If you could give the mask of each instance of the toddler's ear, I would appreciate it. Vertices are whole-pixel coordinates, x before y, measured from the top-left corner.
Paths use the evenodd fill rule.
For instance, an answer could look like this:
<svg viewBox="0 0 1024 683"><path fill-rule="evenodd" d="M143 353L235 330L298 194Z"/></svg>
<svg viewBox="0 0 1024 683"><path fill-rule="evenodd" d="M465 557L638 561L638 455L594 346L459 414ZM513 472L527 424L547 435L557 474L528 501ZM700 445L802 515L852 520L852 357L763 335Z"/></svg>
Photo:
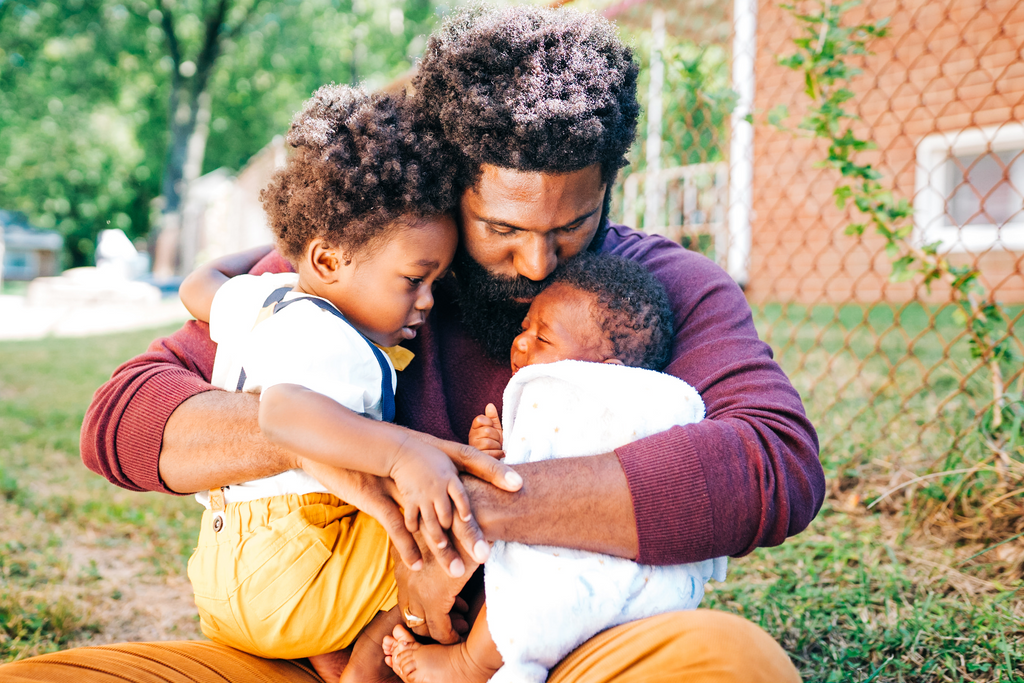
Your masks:
<svg viewBox="0 0 1024 683"><path fill-rule="evenodd" d="M321 240L313 240L307 248L306 259L311 271L321 280L329 284L336 281L340 270L351 263L351 259L347 258L340 248L330 246Z"/></svg>
<svg viewBox="0 0 1024 683"><path fill-rule="evenodd" d="M624 365L624 364L620 359L614 358L610 358L603 361L601 362L605 363L610 364Z"/></svg>

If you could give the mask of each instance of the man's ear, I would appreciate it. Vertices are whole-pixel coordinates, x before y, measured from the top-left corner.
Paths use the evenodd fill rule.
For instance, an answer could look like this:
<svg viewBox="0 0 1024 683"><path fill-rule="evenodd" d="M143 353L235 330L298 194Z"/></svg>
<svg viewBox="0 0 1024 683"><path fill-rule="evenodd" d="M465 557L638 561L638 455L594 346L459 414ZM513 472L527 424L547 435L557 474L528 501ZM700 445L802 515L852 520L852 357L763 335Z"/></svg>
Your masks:
<svg viewBox="0 0 1024 683"><path fill-rule="evenodd" d="M340 269L350 264L352 260L346 259L340 248L328 246L323 240L314 239L307 248L306 261L312 273L325 284L332 284L338 280Z"/></svg>
<svg viewBox="0 0 1024 683"><path fill-rule="evenodd" d="M609 358L601 362L603 362L603 363L620 365L624 365L624 364L620 359L616 358Z"/></svg>

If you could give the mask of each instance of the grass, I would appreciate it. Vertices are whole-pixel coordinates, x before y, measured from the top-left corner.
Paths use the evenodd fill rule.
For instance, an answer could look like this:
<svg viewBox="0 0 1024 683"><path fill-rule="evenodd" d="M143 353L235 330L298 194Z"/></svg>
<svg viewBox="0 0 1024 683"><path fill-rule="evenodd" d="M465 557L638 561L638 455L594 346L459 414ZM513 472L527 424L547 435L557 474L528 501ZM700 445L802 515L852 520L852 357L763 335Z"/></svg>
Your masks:
<svg viewBox="0 0 1024 683"><path fill-rule="evenodd" d="M1003 586L980 580L955 569L951 550L897 542L900 534L884 516L862 517L833 510L828 504L809 529L777 548L759 549L749 556L731 562L729 580L712 586L704 605L742 614L772 634L789 653L806 681L909 681L1024 681L1024 607L1019 586Z"/></svg>
<svg viewBox="0 0 1024 683"><path fill-rule="evenodd" d="M144 350L154 336L171 330L148 331L102 337L0 343L0 540L0 628L0 662L94 640L102 631L123 631L140 618L136 612L111 612L107 606L120 581L159 583L181 578L197 532L198 514L192 499L134 493L116 488L82 466L78 449L79 429L92 393L122 361Z"/></svg>
<svg viewBox="0 0 1024 683"><path fill-rule="evenodd" d="M878 341L892 312L842 309L758 310L758 327L768 334L802 394L827 448L821 453L830 484L830 499L810 528L779 547L763 549L732 563L728 582L712 585L706 604L745 615L783 643L807 681L1024 681L1024 604L1019 568L1024 561L1024 545L1008 542L964 563L970 556L1007 537L1012 526L989 526L989 536L943 535L941 525L922 526L910 502L928 494L927 486L907 487L869 511L865 503L909 473L920 472L960 435L959 458L976 458L969 435L976 420L976 397L955 398L943 405L934 390L941 368L924 382L894 342ZM84 469L78 455L78 431L91 395L121 361L141 351L160 330L105 337L0 343L0 540L0 662L124 635L119 619L144 601L126 588L145 581L154 586L150 601L159 601L182 578L200 515L192 499L122 491ZM938 334L919 350L922 364L944 358ZM109 557L129 557L127 574L112 573ZM876 390L898 368L891 389ZM957 350L951 362L968 362L967 353ZM193 637L185 626L172 637ZM898 387L915 389L909 399Z"/></svg>

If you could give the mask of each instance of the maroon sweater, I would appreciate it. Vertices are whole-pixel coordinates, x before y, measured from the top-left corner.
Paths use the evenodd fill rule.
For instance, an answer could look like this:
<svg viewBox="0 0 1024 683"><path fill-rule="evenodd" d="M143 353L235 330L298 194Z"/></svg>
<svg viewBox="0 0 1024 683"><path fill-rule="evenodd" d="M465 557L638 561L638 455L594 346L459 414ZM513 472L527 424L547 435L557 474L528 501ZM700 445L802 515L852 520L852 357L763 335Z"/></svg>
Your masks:
<svg viewBox="0 0 1024 683"><path fill-rule="evenodd" d="M675 314L675 333L672 359L665 371L695 386L706 404L707 420L669 430L616 450L631 491L639 540L639 562L653 564L672 564L747 553L759 546L775 545L806 527L820 507L825 490L816 434L806 416L799 396L773 358L770 348L758 339L747 302L738 286L714 263L663 238L612 225L601 250L635 260L649 269L666 287ZM192 321L171 336L154 341L147 352L123 364L96 393L84 421L81 438L82 459L89 468L125 489L170 492L159 478L158 463L164 425L176 407L191 396L216 388L209 384L216 349L205 324ZM417 358L399 377L397 421L441 438L465 442L472 421L489 401L498 405L511 374L508 360L490 361L460 325L458 308L450 290L440 287L430 319L410 346ZM290 268L275 252L256 265L252 273L279 272Z"/></svg>

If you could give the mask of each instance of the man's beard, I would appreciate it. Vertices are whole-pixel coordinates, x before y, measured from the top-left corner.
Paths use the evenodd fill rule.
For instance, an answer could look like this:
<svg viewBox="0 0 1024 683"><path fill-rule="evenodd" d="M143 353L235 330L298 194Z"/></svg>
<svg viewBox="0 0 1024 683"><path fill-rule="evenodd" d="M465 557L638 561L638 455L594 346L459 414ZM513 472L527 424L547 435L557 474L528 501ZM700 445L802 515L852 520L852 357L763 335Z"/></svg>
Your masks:
<svg viewBox="0 0 1024 683"><path fill-rule="evenodd" d="M511 343L519 333L532 299L547 286L548 280L536 281L520 276L510 278L493 275L465 252L460 246L452 268L457 280L462 321L472 339L482 345L487 356L494 360L509 360ZM515 299L526 300L525 304Z"/></svg>
<svg viewBox="0 0 1024 683"><path fill-rule="evenodd" d="M452 267L457 282L462 321L471 337L484 348L485 354L493 360L509 361L512 342L522 329L522 322L530 307L530 301L552 281L551 276L542 281L534 281L522 276L508 277L497 276L489 272L469 255L460 243ZM595 252L600 250L609 229L609 224L606 218L610 201L610 193L606 193L599 227L586 250Z"/></svg>

